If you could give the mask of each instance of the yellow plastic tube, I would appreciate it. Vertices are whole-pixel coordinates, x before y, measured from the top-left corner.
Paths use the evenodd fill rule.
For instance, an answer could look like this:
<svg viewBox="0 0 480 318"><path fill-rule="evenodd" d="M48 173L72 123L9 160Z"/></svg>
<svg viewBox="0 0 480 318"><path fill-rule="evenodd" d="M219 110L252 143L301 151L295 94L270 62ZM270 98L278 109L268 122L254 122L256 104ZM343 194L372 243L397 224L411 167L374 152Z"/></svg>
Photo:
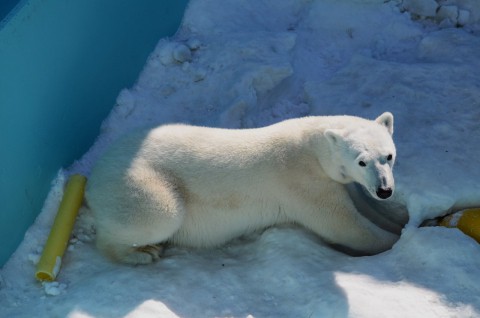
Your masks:
<svg viewBox="0 0 480 318"><path fill-rule="evenodd" d="M61 267L62 258L68 245L71 233L80 207L83 199L86 181L86 177L77 174L71 176L65 188L63 197L47 241L38 264L35 276L39 281L54 281Z"/></svg>
<svg viewBox="0 0 480 318"><path fill-rule="evenodd" d="M445 217L440 221L439 225L452 228L455 227L461 230L465 234L475 239L480 244L480 208L475 208L473 209L468 209L449 215Z"/></svg>

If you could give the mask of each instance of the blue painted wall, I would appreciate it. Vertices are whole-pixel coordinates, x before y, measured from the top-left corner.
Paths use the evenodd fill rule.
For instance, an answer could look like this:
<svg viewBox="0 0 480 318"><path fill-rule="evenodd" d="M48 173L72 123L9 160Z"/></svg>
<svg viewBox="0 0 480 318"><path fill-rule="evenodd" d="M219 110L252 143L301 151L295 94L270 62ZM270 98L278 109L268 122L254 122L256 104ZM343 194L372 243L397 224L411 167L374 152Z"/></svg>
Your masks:
<svg viewBox="0 0 480 318"><path fill-rule="evenodd" d="M0 240L0 267L4 264L21 241L25 232L41 210L52 181L60 167L67 167L89 149L98 134L101 122L111 109L120 90L132 86L150 53L160 38L174 34L178 27L188 0L144 0L140 1L120 0L31 0L21 2L1 25L0 34Z"/></svg>
<svg viewBox="0 0 480 318"><path fill-rule="evenodd" d="M20 0L2 0L0 3L0 20L3 20L11 11L19 1Z"/></svg>

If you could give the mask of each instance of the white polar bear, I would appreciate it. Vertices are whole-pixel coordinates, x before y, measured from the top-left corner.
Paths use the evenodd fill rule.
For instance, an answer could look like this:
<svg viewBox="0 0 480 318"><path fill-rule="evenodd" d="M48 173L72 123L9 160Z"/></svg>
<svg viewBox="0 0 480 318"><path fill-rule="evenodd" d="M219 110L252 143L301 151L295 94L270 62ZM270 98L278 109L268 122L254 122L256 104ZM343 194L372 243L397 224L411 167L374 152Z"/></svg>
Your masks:
<svg viewBox="0 0 480 318"><path fill-rule="evenodd" d="M208 247L217 246L243 234L280 223L296 223L308 228L328 242L367 254L373 254L387 250L399 239L397 235L381 229L358 212L344 185L353 181L363 185L372 196L380 200L390 197L394 189L392 169L397 151L391 137L393 130L393 115L386 112L373 121L351 116L308 117L288 120L263 128L235 130L177 125L168 125L136 133L123 138L114 144L96 164L87 185L86 200L95 218L98 248L114 260L132 264L147 264L158 258L161 250L160 242L192 247Z"/></svg>

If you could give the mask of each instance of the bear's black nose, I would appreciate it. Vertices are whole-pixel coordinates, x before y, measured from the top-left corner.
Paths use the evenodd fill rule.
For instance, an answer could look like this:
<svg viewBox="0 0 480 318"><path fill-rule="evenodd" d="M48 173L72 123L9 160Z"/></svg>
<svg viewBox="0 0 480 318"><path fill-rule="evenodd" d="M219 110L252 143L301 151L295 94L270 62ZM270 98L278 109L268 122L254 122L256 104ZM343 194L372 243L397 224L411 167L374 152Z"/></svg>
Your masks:
<svg viewBox="0 0 480 318"><path fill-rule="evenodd" d="M379 187L376 192L377 196L382 199L386 199L390 197L391 196L393 191L392 190L391 188L381 188Z"/></svg>

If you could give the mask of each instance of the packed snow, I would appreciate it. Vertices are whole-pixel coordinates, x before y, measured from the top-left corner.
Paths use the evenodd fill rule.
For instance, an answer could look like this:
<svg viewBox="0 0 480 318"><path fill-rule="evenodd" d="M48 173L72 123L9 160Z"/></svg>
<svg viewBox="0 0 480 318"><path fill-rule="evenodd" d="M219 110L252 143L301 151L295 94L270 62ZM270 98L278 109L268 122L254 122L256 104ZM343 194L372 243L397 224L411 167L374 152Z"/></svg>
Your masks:
<svg viewBox="0 0 480 318"><path fill-rule="evenodd" d="M16 252L0 272L0 317L417 317L480 317L480 245L458 230L441 227L419 227L422 222L466 207L480 207L480 3L475 0L412 0L396 1L370 0L191 0L177 35L159 41L134 86L120 92L116 104L103 124L101 134L88 152L70 167L60 170L41 213ZM56 283L39 283L34 278L35 266L47 237L62 195L64 181L73 173L89 174L92 166L108 145L121 135L140 127L176 122L231 128L245 128L263 126L289 118L310 115L351 114L373 119L384 111L391 111L395 117L394 139L397 146L395 197L376 209L387 217L404 217L408 209L409 220L399 241L388 252L368 257L352 257L328 247L321 239L302 229L286 225L243 237L220 248L205 250L170 248L161 260L152 265L133 267L112 263L99 254L93 243L95 235L90 215L81 212Z"/></svg>

